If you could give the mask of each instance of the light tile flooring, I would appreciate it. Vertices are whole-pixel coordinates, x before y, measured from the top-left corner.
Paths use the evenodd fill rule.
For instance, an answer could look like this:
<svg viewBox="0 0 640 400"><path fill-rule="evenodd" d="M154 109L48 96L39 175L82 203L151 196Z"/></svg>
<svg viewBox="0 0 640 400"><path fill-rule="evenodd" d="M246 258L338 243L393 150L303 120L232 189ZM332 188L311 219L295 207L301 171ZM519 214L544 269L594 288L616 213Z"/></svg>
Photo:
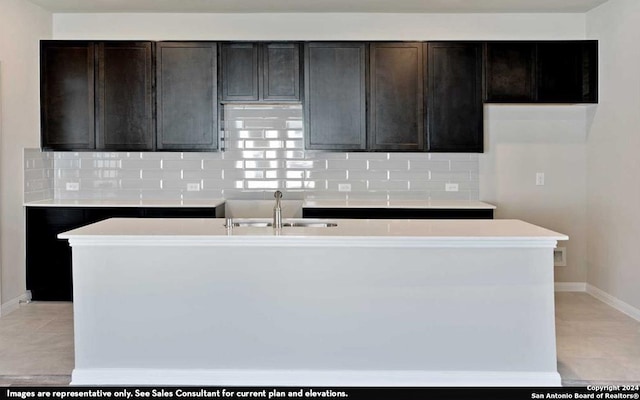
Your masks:
<svg viewBox="0 0 640 400"><path fill-rule="evenodd" d="M640 323L621 313L585 293L556 293L556 314L558 366L564 385L585 385L589 383L640 383ZM68 385L73 367L73 319L71 303L34 302L23 306L17 311L0 318L0 386L15 385Z"/></svg>

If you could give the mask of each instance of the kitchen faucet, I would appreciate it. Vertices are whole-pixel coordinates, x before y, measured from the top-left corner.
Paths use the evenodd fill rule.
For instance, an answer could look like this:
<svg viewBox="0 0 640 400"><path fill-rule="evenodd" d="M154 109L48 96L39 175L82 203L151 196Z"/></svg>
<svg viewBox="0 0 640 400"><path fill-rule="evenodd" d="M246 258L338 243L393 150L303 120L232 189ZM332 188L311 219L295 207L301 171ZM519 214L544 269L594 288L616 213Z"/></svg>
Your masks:
<svg viewBox="0 0 640 400"><path fill-rule="evenodd" d="M278 190L274 192L274 196L276 200L275 206L273 210L273 228L278 229L282 228L282 215L281 204L282 192Z"/></svg>

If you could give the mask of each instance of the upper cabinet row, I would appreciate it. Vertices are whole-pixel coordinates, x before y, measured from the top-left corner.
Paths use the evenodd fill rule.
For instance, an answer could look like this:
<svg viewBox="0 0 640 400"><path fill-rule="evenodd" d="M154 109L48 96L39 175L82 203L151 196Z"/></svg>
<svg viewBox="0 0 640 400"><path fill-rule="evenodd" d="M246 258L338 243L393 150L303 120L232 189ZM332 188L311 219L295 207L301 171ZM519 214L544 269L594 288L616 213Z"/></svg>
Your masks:
<svg viewBox="0 0 640 400"><path fill-rule="evenodd" d="M385 151L480 152L483 148L482 51L482 43L430 42L406 42L396 43L382 42L364 43L344 42L340 43L307 43L305 51L305 136L307 149L354 151L360 150Z"/></svg>
<svg viewBox="0 0 640 400"><path fill-rule="evenodd" d="M173 151L209 151L218 149L218 128L222 113L221 103L303 102L305 117L306 149L346 151L404 151L481 152L483 148L483 103L597 103L597 41L552 42L305 42L135 42L41 41L41 102L42 146L44 150Z"/></svg>
<svg viewBox="0 0 640 400"><path fill-rule="evenodd" d="M546 42L487 42L486 47L486 86L485 101L495 103L598 103L598 54L597 41L548 41Z"/></svg>

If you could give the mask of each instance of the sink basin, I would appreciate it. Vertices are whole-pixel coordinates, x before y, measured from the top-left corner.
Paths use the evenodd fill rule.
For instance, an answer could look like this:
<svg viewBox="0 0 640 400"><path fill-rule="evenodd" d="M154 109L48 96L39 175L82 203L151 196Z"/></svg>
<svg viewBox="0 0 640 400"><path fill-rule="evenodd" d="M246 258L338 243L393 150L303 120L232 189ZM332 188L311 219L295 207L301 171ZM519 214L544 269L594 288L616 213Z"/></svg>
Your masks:
<svg viewBox="0 0 640 400"><path fill-rule="evenodd" d="M319 228L336 227L337 223L320 220L302 219L283 219L283 227L300 227ZM271 227L274 225L270 219L237 218L239 219L228 219L225 227L229 228L230 227L234 228L239 227Z"/></svg>

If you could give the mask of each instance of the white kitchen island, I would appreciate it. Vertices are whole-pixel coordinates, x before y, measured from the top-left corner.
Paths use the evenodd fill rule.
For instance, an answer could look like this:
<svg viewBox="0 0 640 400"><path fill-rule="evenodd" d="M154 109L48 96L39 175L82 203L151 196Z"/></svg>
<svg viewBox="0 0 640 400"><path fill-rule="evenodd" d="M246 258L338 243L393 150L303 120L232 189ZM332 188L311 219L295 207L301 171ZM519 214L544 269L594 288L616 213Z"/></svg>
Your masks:
<svg viewBox="0 0 640 400"><path fill-rule="evenodd" d="M557 241L568 237L518 220L336 220L337 227L287 227L280 229L248 227L225 228L225 219L111 219L61 234L61 238L69 239L73 254L75 353L74 385L408 386L506 385L549 386L561 384L556 364L554 309L553 250Z"/></svg>

